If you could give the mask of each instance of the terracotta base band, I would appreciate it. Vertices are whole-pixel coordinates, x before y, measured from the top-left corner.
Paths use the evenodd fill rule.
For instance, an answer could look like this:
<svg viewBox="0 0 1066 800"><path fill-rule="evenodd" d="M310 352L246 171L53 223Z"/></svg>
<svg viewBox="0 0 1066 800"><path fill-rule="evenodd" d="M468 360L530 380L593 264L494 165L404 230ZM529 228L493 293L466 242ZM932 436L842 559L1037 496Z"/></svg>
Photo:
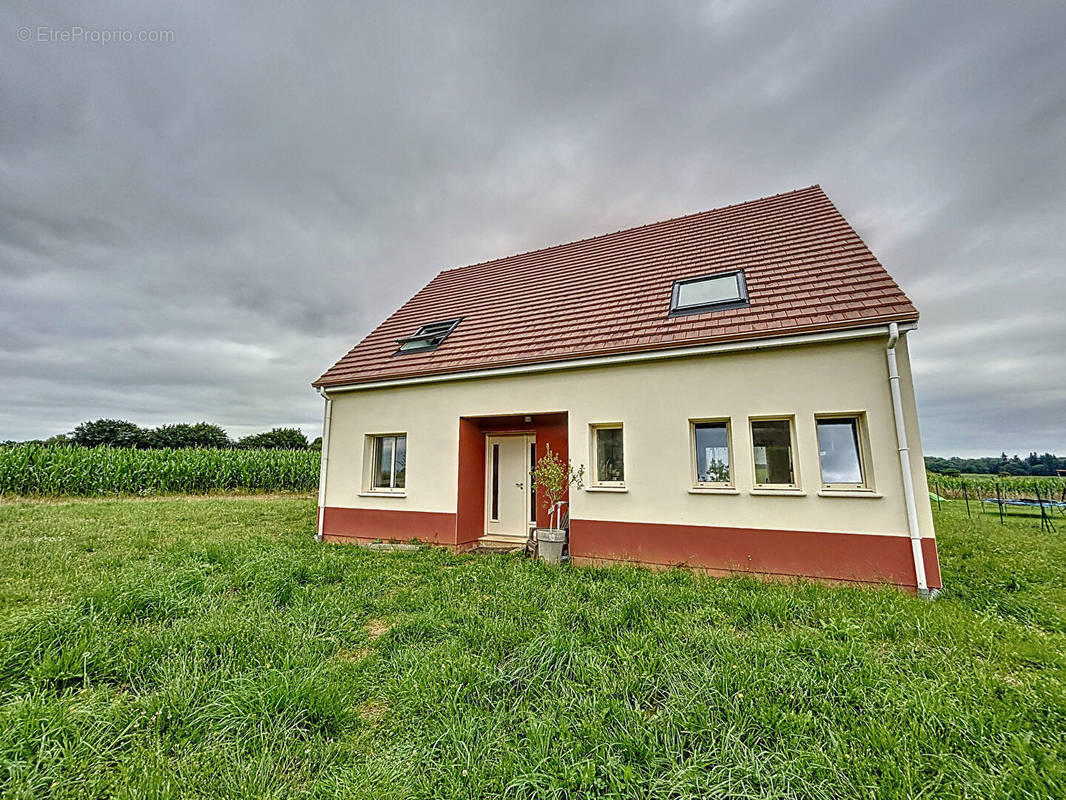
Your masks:
<svg viewBox="0 0 1066 800"><path fill-rule="evenodd" d="M570 523L570 552L575 563L629 562L662 567L683 565L723 574L740 572L782 577L790 576L865 583L890 583L906 587L917 587L909 537L858 534L581 520L572 519ZM922 539L929 588L941 588L941 581L935 539Z"/></svg>
<svg viewBox="0 0 1066 800"><path fill-rule="evenodd" d="M635 563L653 567L686 566L718 575L745 573L777 578L800 577L842 582L889 583L908 588L916 588L910 541L906 536L896 536L584 520L570 520L570 552L575 564ZM456 513L327 507L323 509L323 540L336 542L419 541L462 550L474 545L473 541L456 542ZM922 539L929 588L938 588L942 585L935 539Z"/></svg>
<svg viewBox="0 0 1066 800"><path fill-rule="evenodd" d="M434 544L455 545L456 517L455 513L325 507L323 521L323 539L329 541L356 539L367 543L377 540L403 542L413 540Z"/></svg>

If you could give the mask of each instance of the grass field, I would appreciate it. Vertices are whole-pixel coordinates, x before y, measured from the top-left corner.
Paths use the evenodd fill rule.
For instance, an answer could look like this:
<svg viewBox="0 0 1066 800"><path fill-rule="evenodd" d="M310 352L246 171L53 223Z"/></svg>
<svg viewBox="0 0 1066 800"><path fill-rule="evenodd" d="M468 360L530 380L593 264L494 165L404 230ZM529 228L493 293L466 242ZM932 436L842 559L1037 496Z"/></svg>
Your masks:
<svg viewBox="0 0 1066 800"><path fill-rule="evenodd" d="M0 506L0 792L5 797L585 797L1042 798L1066 796L1066 539L1041 533L1032 520L968 519L955 502L936 515L947 593L933 604L890 590L707 579L681 571L551 569L513 557L454 556L439 550L387 553L313 543L314 500L306 497L11 502Z"/></svg>

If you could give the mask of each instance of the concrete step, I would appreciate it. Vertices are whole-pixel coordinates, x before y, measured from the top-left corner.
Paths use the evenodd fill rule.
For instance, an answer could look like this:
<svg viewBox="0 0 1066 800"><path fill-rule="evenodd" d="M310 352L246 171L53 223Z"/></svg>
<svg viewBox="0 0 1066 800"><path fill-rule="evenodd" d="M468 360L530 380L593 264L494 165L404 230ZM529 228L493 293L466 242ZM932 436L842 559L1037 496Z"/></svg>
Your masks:
<svg viewBox="0 0 1066 800"><path fill-rule="evenodd" d="M526 539L519 537L494 536L483 536L478 540L478 544L470 552L481 554L484 553L509 553L524 552Z"/></svg>

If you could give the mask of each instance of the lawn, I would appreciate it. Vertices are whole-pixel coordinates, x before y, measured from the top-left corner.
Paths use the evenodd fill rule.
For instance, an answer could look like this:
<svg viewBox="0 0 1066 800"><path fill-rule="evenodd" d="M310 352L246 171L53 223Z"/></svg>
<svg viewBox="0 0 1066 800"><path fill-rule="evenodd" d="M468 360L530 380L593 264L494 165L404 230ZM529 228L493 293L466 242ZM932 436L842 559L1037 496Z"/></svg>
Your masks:
<svg viewBox="0 0 1066 800"><path fill-rule="evenodd" d="M552 569L511 556L457 556L435 549L390 553L313 543L314 499L307 496L7 503L0 505L0 793L5 797L583 797L1046 798L1066 795L1066 537L1041 533L1032 519L967 518L960 502L947 503L937 519L947 592L932 604L887 588L848 588L707 578L680 571Z"/></svg>

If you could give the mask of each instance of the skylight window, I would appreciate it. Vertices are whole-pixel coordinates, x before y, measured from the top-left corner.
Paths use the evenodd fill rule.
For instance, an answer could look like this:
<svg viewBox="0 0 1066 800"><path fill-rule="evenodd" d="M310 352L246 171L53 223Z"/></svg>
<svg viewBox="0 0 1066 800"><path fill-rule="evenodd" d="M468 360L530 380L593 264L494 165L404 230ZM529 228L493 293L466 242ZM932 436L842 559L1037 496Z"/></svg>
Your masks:
<svg viewBox="0 0 1066 800"><path fill-rule="evenodd" d="M672 293L670 311L671 315L693 314L744 306L748 304L747 290L743 271L738 271L691 278L675 281Z"/></svg>
<svg viewBox="0 0 1066 800"><path fill-rule="evenodd" d="M415 334L397 340L400 346L395 355L402 354L424 352L436 349L447 337L461 321L461 318L431 323L419 327Z"/></svg>

